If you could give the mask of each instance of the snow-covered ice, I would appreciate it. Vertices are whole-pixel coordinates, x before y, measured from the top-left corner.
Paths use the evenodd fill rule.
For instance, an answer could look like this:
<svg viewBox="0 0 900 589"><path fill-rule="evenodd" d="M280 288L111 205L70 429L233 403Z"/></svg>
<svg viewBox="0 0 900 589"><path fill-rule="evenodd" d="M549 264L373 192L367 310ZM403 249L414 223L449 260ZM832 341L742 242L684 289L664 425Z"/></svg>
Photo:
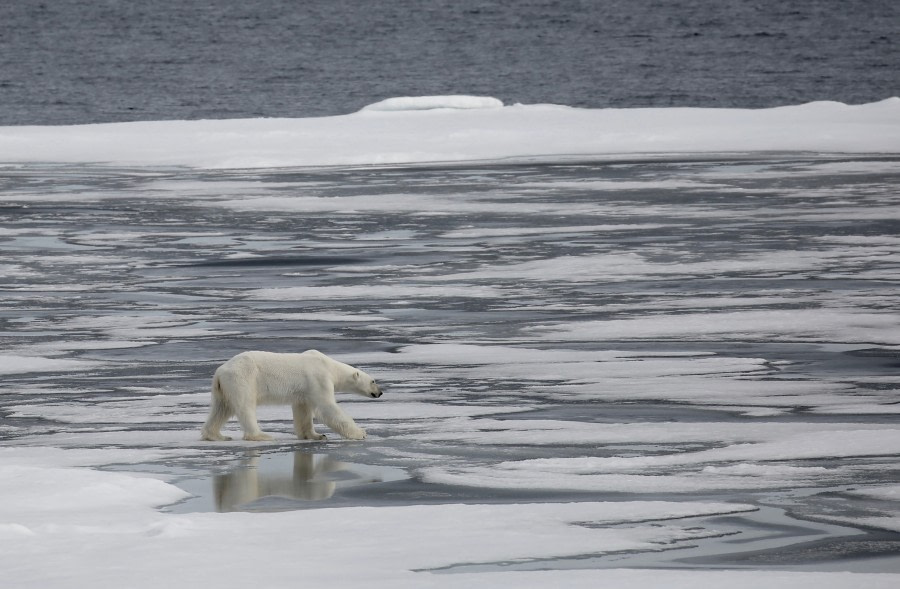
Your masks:
<svg viewBox="0 0 900 589"><path fill-rule="evenodd" d="M857 153L895 153L900 150L900 97L860 106L826 102L757 110L685 108L579 109L556 105L503 105L494 98L458 97L417 97L390 99L349 115L302 119L251 119L117 123L60 127L5 127L0 134L0 162L95 162L134 165L184 165L215 168L237 168L420 163L512 159L594 157L604 155L791 151Z"/></svg>
<svg viewBox="0 0 900 589"><path fill-rule="evenodd" d="M409 111L443 109L471 109L498 108L503 106L502 101L492 97L484 97L461 95L452 95L448 96L400 97L386 99L382 101L368 105L361 111Z"/></svg>
<svg viewBox="0 0 900 589"><path fill-rule="evenodd" d="M297 120L178 121L76 126L0 128L0 327L0 567L17 587L238 585L315 583L383 587L562 586L894 587L900 577L897 471L900 454L897 289L900 272L900 98L853 106L825 102L763 110L667 109L584 110L552 105L505 105L486 97L396 98L345 116ZM370 432L366 442L297 443L285 407L265 407L259 414L274 443L198 442L214 367L244 349L299 350L313 347L364 368L384 383L387 394L376 402L342 399L345 409Z"/></svg>

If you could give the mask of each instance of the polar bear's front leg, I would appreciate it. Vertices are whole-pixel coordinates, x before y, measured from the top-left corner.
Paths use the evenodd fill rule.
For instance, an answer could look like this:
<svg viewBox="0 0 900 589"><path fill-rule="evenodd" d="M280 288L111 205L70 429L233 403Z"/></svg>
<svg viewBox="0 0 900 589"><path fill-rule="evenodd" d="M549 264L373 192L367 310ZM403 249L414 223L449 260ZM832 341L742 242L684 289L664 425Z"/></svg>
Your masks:
<svg viewBox="0 0 900 589"><path fill-rule="evenodd" d="M322 440L327 439L325 435L316 432L313 425L313 415L308 405L304 402L300 402L292 405L294 421L294 429L296 434L299 439L317 440Z"/></svg>
<svg viewBox="0 0 900 589"><path fill-rule="evenodd" d="M317 412L320 418L326 425L346 439L357 440L361 440L366 438L366 432L360 427L334 403L329 403L319 408Z"/></svg>

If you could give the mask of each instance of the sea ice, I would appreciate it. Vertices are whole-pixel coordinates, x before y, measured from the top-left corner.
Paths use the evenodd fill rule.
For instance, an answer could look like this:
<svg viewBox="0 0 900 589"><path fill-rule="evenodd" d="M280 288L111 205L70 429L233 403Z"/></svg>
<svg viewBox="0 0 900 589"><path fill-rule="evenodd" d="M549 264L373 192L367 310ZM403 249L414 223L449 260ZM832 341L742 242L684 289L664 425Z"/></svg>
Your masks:
<svg viewBox="0 0 900 589"><path fill-rule="evenodd" d="M503 106L503 102L495 98L460 95L444 96L400 97L386 99L382 101L368 105L361 111L412 111L442 109L472 109L499 108Z"/></svg>
<svg viewBox="0 0 900 589"><path fill-rule="evenodd" d="M2 354L0 358L0 374L16 374L38 372L85 371L97 367L100 363L77 359L51 358Z"/></svg>
<svg viewBox="0 0 900 589"><path fill-rule="evenodd" d="M4 277L3 417L0 443L0 568L16 587L236 585L357 584L369 587L768 587L895 587L898 575L765 571L562 570L622 551L661 551L709 542L740 551L743 536L717 541L716 516L746 516L755 504L814 495L872 505L871 511L810 513L808 518L897 531L895 470L900 438L896 425L897 271L895 156L900 150L900 98L859 106L819 103L771 109L576 109L555 105L506 106L486 97L396 98L344 116L296 120L179 121L0 129L0 158L11 185L2 192L10 221L0 229ZM208 403L209 376L216 363L246 347L324 346L388 381L383 402L345 404L370 430L365 446L328 441L316 451L355 456L405 469L411 478L372 499L379 507L329 507L281 513L164 513L156 508L187 497L177 485L182 460L211 471L251 446L243 441L217 445L197 440ZM297 447L287 408L261 408L260 417L277 438L254 451ZM303 256L324 251L347 260L304 267ZM421 492L421 505L398 498ZM510 571L510 564L551 570Z"/></svg>
<svg viewBox="0 0 900 589"><path fill-rule="evenodd" d="M715 530L679 523L680 519L705 515L739 513L755 508L737 503L667 502L640 502L497 505L426 505L397 507L328 509L270 514L218 514L185 516L158 513L152 507L185 497L184 491L158 480L90 469L62 468L37 464L4 466L0 481L5 497L13 498L1 511L0 539L5 545L0 558L6 576L20 587L70 586L87 571L95 583L115 582L133 587L157 586L161 582L178 584L201 577L219 585L262 575L276 584L301 575L305 582L328 583L340 569L342 584L362 582L377 587L444 585L442 579L423 571L460 564L491 563L537 558L548 559L631 550L656 551L716 534ZM202 546L209 556L198 566L195 547ZM317 554L298 568L296 555ZM391 529L389 540L374 531ZM66 558L59 558L60 550L67 545ZM47 573L47 562L53 562L52 575Z"/></svg>
<svg viewBox="0 0 900 589"><path fill-rule="evenodd" d="M824 102L757 110L688 108L580 109L550 105L501 106L490 98L461 97L414 98L396 98L370 109L348 115L306 119L263 119L143 122L53 127L16 126L0 128L0 162L97 162L133 165L184 165L209 168L236 168L384 164L542 158L578 158L630 154L650 154L800 151L842 153L895 153L900 151L900 97L858 106Z"/></svg>

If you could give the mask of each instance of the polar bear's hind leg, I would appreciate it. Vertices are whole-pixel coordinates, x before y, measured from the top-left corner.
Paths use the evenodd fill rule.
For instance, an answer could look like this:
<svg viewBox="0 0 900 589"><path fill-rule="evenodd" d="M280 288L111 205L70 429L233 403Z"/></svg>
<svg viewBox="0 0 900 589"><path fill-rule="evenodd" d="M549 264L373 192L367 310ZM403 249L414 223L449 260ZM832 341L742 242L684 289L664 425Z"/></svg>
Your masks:
<svg viewBox="0 0 900 589"><path fill-rule="evenodd" d="M256 407L245 404L236 411L238 419L244 432L243 439L247 441L268 441L273 440L273 437L261 431L256 416Z"/></svg>
<svg viewBox="0 0 900 589"><path fill-rule="evenodd" d="M202 430L201 439L209 441L227 441L232 439L221 434L221 428L230 418L233 414L224 397L218 378L214 378L212 390L210 412L209 416Z"/></svg>
<svg viewBox="0 0 900 589"><path fill-rule="evenodd" d="M237 417L244 434L243 439L247 441L269 441L274 438L260 430L257 418L257 396L253 386L242 379L228 375L223 381L221 389L226 403Z"/></svg>

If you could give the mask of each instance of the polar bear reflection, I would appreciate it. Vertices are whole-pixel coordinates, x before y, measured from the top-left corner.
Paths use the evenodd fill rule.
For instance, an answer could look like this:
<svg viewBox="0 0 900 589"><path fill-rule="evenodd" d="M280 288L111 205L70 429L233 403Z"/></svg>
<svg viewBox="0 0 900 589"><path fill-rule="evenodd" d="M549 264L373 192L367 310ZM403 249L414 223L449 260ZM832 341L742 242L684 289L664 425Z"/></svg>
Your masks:
<svg viewBox="0 0 900 589"><path fill-rule="evenodd" d="M254 452L242 461L240 468L214 478L214 494L217 510L221 512L240 510L250 503L263 497L275 496L304 500L321 500L330 498L337 487L337 481L353 480L355 484L379 482L383 479L370 477L361 479L359 473L353 472L353 465L335 460L326 455L295 451L293 455L293 468L289 471L276 461L262 460L259 452Z"/></svg>

